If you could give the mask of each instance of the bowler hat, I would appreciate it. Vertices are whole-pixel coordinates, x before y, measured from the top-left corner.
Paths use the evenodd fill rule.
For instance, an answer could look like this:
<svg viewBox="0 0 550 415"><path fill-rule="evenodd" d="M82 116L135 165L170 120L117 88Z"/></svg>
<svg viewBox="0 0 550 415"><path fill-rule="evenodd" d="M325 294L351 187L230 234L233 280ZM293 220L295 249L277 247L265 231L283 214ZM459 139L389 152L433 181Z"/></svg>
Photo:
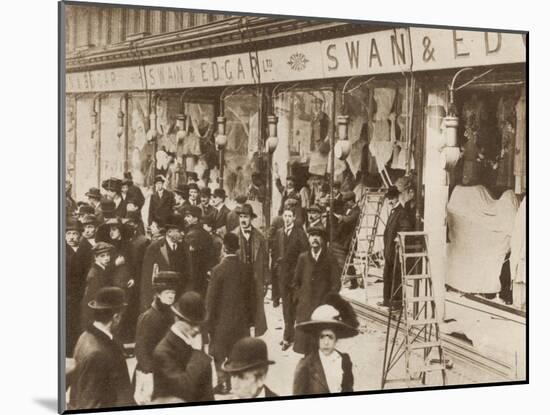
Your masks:
<svg viewBox="0 0 550 415"><path fill-rule="evenodd" d="M85 196L99 200L102 198L100 191L98 188L93 187L91 188L90 188L88 192L85 193Z"/></svg>
<svg viewBox="0 0 550 415"><path fill-rule="evenodd" d="M164 183L165 181L165 177L161 175L156 175L154 179L154 183L160 182Z"/></svg>
<svg viewBox="0 0 550 415"><path fill-rule="evenodd" d="M252 206L250 204L246 203L243 206L236 209L236 213L240 215L242 214L244 215L248 215L252 218L256 218L257 217L253 210Z"/></svg>
<svg viewBox="0 0 550 415"><path fill-rule="evenodd" d="M289 208L294 209L298 207L299 203L299 202L297 199L293 198L289 198L285 200L283 207L284 209L288 209Z"/></svg>
<svg viewBox="0 0 550 415"><path fill-rule="evenodd" d="M189 190L195 190L199 191L200 190L198 184L196 183L190 183L187 185Z"/></svg>
<svg viewBox="0 0 550 415"><path fill-rule="evenodd" d="M115 212L116 208L115 202L109 199L105 199L100 202L100 210L102 214L107 215L112 214Z"/></svg>
<svg viewBox="0 0 550 415"><path fill-rule="evenodd" d="M169 271L160 271L153 277L152 284L154 289L158 292L165 290L176 290L178 287L181 280L181 275L179 272Z"/></svg>
<svg viewBox="0 0 550 415"><path fill-rule="evenodd" d="M202 215L202 210L197 206L189 205L185 207L184 212L183 211L184 216L189 215L190 215L196 218L201 219Z"/></svg>
<svg viewBox="0 0 550 415"><path fill-rule="evenodd" d="M177 188L175 190L174 188L174 193L176 193L178 194L185 199L188 197L189 191L189 186L185 184L178 184Z"/></svg>
<svg viewBox="0 0 550 415"><path fill-rule="evenodd" d="M180 296L180 297L176 303L171 308L172 312L178 317L186 321L191 324L198 325L206 321L206 311L205 304L201 296L197 292L189 291Z"/></svg>
<svg viewBox="0 0 550 415"><path fill-rule="evenodd" d="M307 230L308 235L311 236L320 236L324 238L322 239L326 239L326 231L323 227L317 226L312 226L314 227L309 227Z"/></svg>
<svg viewBox="0 0 550 415"><path fill-rule="evenodd" d="M235 234L230 232L230 233L225 234L223 241L223 244L227 251L234 252L238 250L239 248L239 237Z"/></svg>
<svg viewBox="0 0 550 415"><path fill-rule="evenodd" d="M201 189L200 190L200 196L203 197L208 197L208 199L211 195L211 189L209 187L205 187Z"/></svg>
<svg viewBox="0 0 550 415"><path fill-rule="evenodd" d="M97 242L95 246L92 249L93 252L95 256L99 255L105 252L111 252L114 248L114 246L108 243L104 242Z"/></svg>
<svg viewBox="0 0 550 415"><path fill-rule="evenodd" d="M125 294L123 290L118 287L111 287L104 287L98 290L94 299L88 303L88 306L93 309L99 310L116 309L124 308L127 304L125 300Z"/></svg>
<svg viewBox="0 0 550 415"><path fill-rule="evenodd" d="M87 204L81 204L78 208L76 212L75 212L77 216L83 215L94 214L95 211L93 207Z"/></svg>
<svg viewBox="0 0 550 415"><path fill-rule="evenodd" d="M352 306L345 300L337 294L330 293L326 298L323 304L313 310L310 320L297 324L295 328L310 334L317 335L324 329L329 329L333 330L339 339L352 337L357 335L359 323Z"/></svg>
<svg viewBox="0 0 550 415"><path fill-rule="evenodd" d="M268 359L268 353L266 343L261 339L249 337L245 337L235 343L231 351L229 358L222 364L222 370L229 373L236 373L261 367L266 367L276 362Z"/></svg>
<svg viewBox="0 0 550 415"><path fill-rule="evenodd" d="M70 217L68 217L66 221L65 231L76 231L81 232L82 228L81 223L74 218Z"/></svg>
<svg viewBox="0 0 550 415"><path fill-rule="evenodd" d="M218 188L213 191L213 197L217 197L223 199L224 201L226 197L226 193L225 190L221 188Z"/></svg>
<svg viewBox="0 0 550 415"><path fill-rule="evenodd" d="M177 229L181 229L183 224L183 219L181 215L177 213L174 213L169 216L164 224L162 224L166 231L167 230L177 228Z"/></svg>
<svg viewBox="0 0 550 415"><path fill-rule="evenodd" d="M120 193L122 184L122 181L119 179L111 177L112 178L107 179L102 182L102 186L105 190L110 191L117 192L115 193Z"/></svg>
<svg viewBox="0 0 550 415"><path fill-rule="evenodd" d="M190 180L198 181L198 176L196 172L188 172L187 175L187 179Z"/></svg>
<svg viewBox="0 0 550 415"><path fill-rule="evenodd" d="M97 217L93 214L87 214L83 216L83 217L80 221L81 224L84 225L91 224L96 225L97 223Z"/></svg>

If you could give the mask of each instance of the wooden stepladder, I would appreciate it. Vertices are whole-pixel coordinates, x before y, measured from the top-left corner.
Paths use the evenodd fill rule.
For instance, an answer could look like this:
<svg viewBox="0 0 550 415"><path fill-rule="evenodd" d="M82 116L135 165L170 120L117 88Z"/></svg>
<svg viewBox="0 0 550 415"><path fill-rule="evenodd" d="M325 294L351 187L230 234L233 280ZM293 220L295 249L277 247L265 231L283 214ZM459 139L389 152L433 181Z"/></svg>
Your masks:
<svg viewBox="0 0 550 415"><path fill-rule="evenodd" d="M422 385L426 384L426 373L441 371L441 385L446 385L446 367L439 326L440 321L433 291L433 285L429 261L427 232L399 232L396 245L396 254L393 271L395 276L394 281L399 281L395 273L399 272L401 277L399 286L391 288L392 298L390 304L387 327L381 386L382 390L390 383L406 381L407 388L411 386L411 381L420 381ZM394 379L389 379L388 375L404 355L406 378ZM405 331L401 336L400 331Z"/></svg>

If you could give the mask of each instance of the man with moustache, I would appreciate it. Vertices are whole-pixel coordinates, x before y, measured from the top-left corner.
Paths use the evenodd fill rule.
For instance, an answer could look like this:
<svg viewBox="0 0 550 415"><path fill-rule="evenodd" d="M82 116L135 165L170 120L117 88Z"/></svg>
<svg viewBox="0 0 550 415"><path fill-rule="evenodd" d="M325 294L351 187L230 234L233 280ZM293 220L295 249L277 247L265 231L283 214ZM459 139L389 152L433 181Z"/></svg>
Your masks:
<svg viewBox="0 0 550 415"><path fill-rule="evenodd" d="M307 238L302 228L295 224L296 217L294 208L285 208L283 212L283 220L284 226L278 230L276 235L279 256L277 260L278 274L278 280L283 303L284 328L283 339L281 344L283 351L287 350L294 341L294 326L295 314L292 287L293 287L294 272L299 255L308 249L308 243Z"/></svg>
<svg viewBox="0 0 550 415"><path fill-rule="evenodd" d="M238 254L239 258L245 265L248 273L253 276L255 282L256 294L255 323L255 336L261 336L266 332L267 328L264 306L264 295L265 283L268 273L268 251L267 242L265 238L259 230L252 226L252 219L256 217L251 206L245 203L239 211L239 227L232 232L239 237L239 249Z"/></svg>
<svg viewBox="0 0 550 415"><path fill-rule="evenodd" d="M190 291L183 294L171 308L175 321L166 334L156 347L153 353L153 377L154 381L153 400L161 399L165 400L185 402L213 401L211 358L202 351L202 346L201 326L206 322L206 310L204 301L198 293Z"/></svg>
<svg viewBox="0 0 550 415"><path fill-rule="evenodd" d="M299 255L294 274L293 289L296 308L296 324L309 320L314 309L321 305L328 293L338 293L341 287L341 270L334 255L326 244L326 231L322 228L308 228L308 234L309 250ZM310 351L311 345L305 333L297 331L295 335L294 352L304 354Z"/></svg>
<svg viewBox="0 0 550 415"><path fill-rule="evenodd" d="M117 287L103 287L95 294L92 301L87 304L92 314L92 321L78 340L74 351L75 367L71 375L69 409L81 410L86 409L99 409L135 405L133 397L133 391L122 346L115 340L114 335L121 320L124 309L126 305L123 290Z"/></svg>

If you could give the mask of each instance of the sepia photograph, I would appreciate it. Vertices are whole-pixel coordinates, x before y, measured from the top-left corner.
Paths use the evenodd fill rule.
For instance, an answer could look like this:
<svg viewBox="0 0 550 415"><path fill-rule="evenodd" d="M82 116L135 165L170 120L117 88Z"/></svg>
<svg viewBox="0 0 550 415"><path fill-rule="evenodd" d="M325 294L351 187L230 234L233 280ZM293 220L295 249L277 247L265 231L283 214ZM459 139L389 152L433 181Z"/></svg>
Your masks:
<svg viewBox="0 0 550 415"><path fill-rule="evenodd" d="M441 26L284 15L61 1L59 7L60 214L59 331L59 411L66 413L303 398L480 386L528 383L527 189L528 185L528 31Z"/></svg>

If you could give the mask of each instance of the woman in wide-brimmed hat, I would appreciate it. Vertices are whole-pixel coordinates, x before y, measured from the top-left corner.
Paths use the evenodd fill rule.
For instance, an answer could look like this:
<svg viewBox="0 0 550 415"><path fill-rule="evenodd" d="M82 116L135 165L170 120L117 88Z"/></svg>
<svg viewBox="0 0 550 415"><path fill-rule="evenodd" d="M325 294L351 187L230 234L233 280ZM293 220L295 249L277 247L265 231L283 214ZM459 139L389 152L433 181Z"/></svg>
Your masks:
<svg viewBox="0 0 550 415"><path fill-rule="evenodd" d="M296 329L308 334L311 338L315 340L318 347L299 361L295 372L293 390L293 395L325 394L329 393L352 392L354 381L350 356L337 350L336 346L339 339L354 337L358 334L357 328L359 324L354 311L349 303L336 294L329 294L322 305L318 306L312 313L310 320L297 324Z"/></svg>

